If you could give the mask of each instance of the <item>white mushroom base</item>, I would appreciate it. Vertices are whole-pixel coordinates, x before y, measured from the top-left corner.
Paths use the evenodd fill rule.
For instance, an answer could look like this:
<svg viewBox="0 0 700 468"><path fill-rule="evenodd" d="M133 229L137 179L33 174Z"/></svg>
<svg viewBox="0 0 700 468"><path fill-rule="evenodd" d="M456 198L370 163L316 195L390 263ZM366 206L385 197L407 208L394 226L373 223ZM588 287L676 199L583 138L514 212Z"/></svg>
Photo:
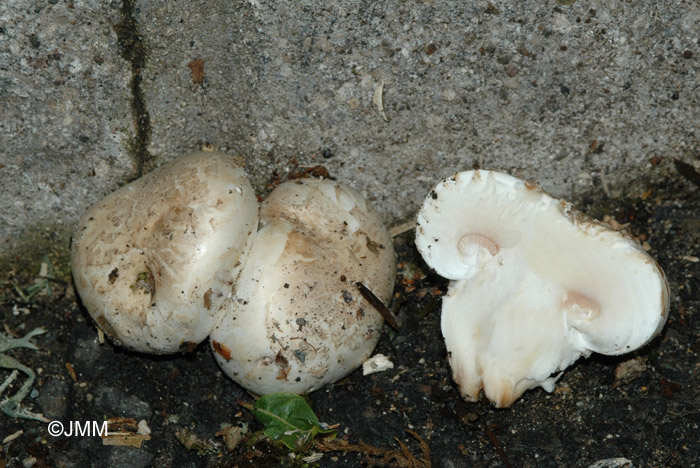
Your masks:
<svg viewBox="0 0 700 468"><path fill-rule="evenodd" d="M566 290L528 269L523 259L506 250L484 264L472 279L451 282L449 292L443 300L442 330L455 380L464 396L474 401L483 387L487 398L498 407L508 407L526 390L539 386L551 392L562 371L582 356L589 356L592 351L584 347L576 330L569 326L566 314L562 314L562 305L567 295ZM486 284L490 293L484 294L483 289Z"/></svg>

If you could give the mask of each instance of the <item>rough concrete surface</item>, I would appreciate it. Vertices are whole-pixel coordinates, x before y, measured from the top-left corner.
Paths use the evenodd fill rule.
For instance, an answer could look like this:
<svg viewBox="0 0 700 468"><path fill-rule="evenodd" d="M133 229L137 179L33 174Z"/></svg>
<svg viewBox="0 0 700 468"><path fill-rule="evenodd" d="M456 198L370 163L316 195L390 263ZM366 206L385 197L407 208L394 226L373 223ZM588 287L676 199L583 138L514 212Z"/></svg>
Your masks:
<svg viewBox="0 0 700 468"><path fill-rule="evenodd" d="M55 0L3 0L0 4L0 252L6 252L31 230L65 226L64 238L87 206L134 175L134 163L127 144L134 136L131 113L130 64L120 57L115 26L121 19L120 3L107 0L94 0L71 3Z"/></svg>
<svg viewBox="0 0 700 468"><path fill-rule="evenodd" d="M133 0L9 0L0 4L0 222L0 252L6 251L13 237L36 226L75 222L80 213L97 198L141 172L203 145L246 156L254 184L260 191L276 171L284 174L295 157L300 164L324 164L331 174L364 192L390 224L411 217L428 189L443 177L475 165L508 170L540 182L554 194L576 199L578 193L605 188L614 196L641 174L661 171L668 165L649 165L652 158L680 158L692 163L700 150L697 121L700 114L700 4L693 0L627 2L554 0L447 2L426 1L328 2Z"/></svg>
<svg viewBox="0 0 700 468"><path fill-rule="evenodd" d="M219 149L243 152L258 186L268 180L272 169L284 167L293 156L307 164L321 164L374 200L379 210L389 222L410 218L429 187L443 177L474 165L516 170L562 196L591 187L600 172L615 182L627 181L650 169L649 159L661 156L694 158L700 149L697 126L700 109L699 67L700 5L694 1L630 2L580 1L567 8L552 1L450 2L284 2L252 0L248 2L194 2L140 1L134 10L149 54L142 83L152 131L148 149L156 162L208 143ZM383 83L384 120L373 97ZM192 73L190 66L203 69L203 78Z"/></svg>

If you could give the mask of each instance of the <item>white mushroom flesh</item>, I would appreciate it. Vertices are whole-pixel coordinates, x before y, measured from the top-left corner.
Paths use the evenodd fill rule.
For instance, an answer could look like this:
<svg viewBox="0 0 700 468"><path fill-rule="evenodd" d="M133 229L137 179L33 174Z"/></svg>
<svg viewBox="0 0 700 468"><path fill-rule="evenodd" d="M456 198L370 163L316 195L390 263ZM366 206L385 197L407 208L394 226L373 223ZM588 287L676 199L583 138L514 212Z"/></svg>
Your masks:
<svg viewBox="0 0 700 468"><path fill-rule="evenodd" d="M211 342L217 361L232 379L257 394L280 392L306 393L340 379L361 365L370 355L380 336L383 318L361 295L355 283L361 282L386 304L390 300L396 273L395 256L390 236L378 217L367 205L361 195L349 187L328 180L304 179L284 183L275 189L263 204L260 213L261 227L236 285L235 297L224 308L211 334Z"/></svg>
<svg viewBox="0 0 700 468"><path fill-rule="evenodd" d="M158 354L175 352L204 340L212 328L215 315L226 298L231 296L232 287L241 267L240 261L249 249L257 227L257 199L244 173L243 160L222 154L201 152L180 158L119 189L94 205L82 218L73 239L72 252L72 270L78 292L87 310L101 328L116 342L133 350Z"/></svg>
<svg viewBox="0 0 700 468"><path fill-rule="evenodd" d="M443 181L427 197L418 216L416 245L427 263L440 274L452 280L443 304L442 329L454 377L466 399L475 400L482 388L487 397L499 407L509 406L525 391L538 385L550 391L563 370L579 358L594 352L613 355L629 352L646 344L662 329L668 315L669 301L668 285L660 267L633 239L575 211L569 203L555 199L533 185L503 173L488 171L467 171Z"/></svg>

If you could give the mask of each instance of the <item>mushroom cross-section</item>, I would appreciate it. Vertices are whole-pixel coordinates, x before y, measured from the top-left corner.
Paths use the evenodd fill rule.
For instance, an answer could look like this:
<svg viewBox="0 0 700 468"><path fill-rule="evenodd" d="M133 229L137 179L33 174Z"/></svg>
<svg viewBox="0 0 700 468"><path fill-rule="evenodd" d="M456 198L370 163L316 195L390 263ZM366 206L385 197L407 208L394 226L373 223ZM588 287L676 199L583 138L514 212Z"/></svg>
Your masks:
<svg viewBox="0 0 700 468"><path fill-rule="evenodd" d="M664 326L669 310L669 288L661 268L632 238L583 215L566 202L553 198L535 186L503 173L480 170L459 173L437 185L426 198L417 218L416 246L429 266L452 282L443 301L442 328L455 381L466 399L475 401L481 389L497 407L508 407L525 391L539 385L551 392L562 371L582 356L587 357L593 352L611 355L626 353L647 344Z"/></svg>
<svg viewBox="0 0 700 468"><path fill-rule="evenodd" d="M215 315L224 300L231 295L232 287L240 269L240 261L249 249L257 227L257 199L244 173L242 159L221 154L199 152L180 158L117 190L92 206L81 219L73 239L71 265L76 286L84 305L97 324L116 342L137 351L161 354L188 348L206 338L212 328Z"/></svg>
<svg viewBox="0 0 700 468"><path fill-rule="evenodd" d="M360 282L386 304L390 300L394 284L396 268L392 241L384 225L358 192L344 185L328 180L304 179L280 184L261 205L259 231L236 285L235 295L222 309L210 337L216 359L226 373L239 384L258 394L281 392L306 393L340 379L358 367L369 357L379 338L383 321L381 315L364 299L357 286Z"/></svg>

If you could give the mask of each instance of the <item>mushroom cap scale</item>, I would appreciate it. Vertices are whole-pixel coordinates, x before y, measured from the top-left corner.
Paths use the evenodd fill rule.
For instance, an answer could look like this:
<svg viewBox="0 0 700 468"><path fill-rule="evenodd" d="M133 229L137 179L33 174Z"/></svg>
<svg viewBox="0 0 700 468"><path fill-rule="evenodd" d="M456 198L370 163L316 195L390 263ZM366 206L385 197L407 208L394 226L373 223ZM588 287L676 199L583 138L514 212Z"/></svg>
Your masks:
<svg viewBox="0 0 700 468"><path fill-rule="evenodd" d="M199 152L180 158L115 191L97 203L82 217L73 239L71 263L77 289L87 310L100 327L117 343L137 351L160 354L171 353L203 340L210 332L216 313L226 297L230 296L232 286L240 269L240 259L250 247L257 224L257 201L244 173L242 160L222 154Z"/></svg>
<svg viewBox="0 0 700 468"><path fill-rule="evenodd" d="M260 215L262 224L271 219L284 219L297 226L303 226L305 231L314 236L331 237L336 241L342 241L344 236L352 235L361 230L363 223L370 229L381 231L382 224L377 215L370 209L362 196L350 187L327 180L315 179L300 179L282 184L272 191L261 207Z"/></svg>
<svg viewBox="0 0 700 468"><path fill-rule="evenodd" d="M442 328L455 378L466 398L476 398L481 388L499 406L507 406L527 389L539 385L550 391L559 373L579 357L592 353L621 354L643 346L661 330L667 318L669 303L668 285L661 269L633 239L577 212L569 203L555 199L534 186L509 175L490 171L467 171L441 182L428 196L418 216L416 245L428 264L440 274L452 280L449 291L443 302Z"/></svg>
<svg viewBox="0 0 700 468"><path fill-rule="evenodd" d="M379 338L383 319L364 299L354 285L358 281L368 286L384 302L390 301L395 275L395 260L391 239L375 213L370 211L359 194L348 187L327 180L306 179L284 183L275 189L261 207L261 227L237 283L235 295L223 308L210 336L216 359L227 374L241 385L258 394L281 392L307 393L340 379L358 367L369 357Z"/></svg>

